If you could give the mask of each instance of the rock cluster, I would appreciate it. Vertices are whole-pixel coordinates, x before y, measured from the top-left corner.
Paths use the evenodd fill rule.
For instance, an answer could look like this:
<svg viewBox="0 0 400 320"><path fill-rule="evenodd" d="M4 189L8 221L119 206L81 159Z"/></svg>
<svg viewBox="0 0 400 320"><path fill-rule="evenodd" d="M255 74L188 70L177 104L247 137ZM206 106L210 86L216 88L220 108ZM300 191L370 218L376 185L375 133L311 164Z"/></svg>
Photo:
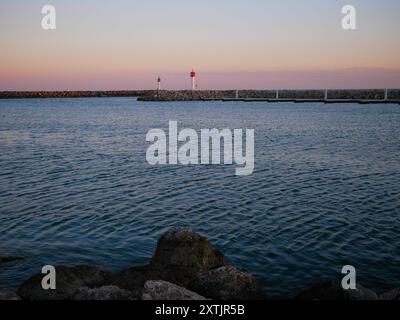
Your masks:
<svg viewBox="0 0 400 320"><path fill-rule="evenodd" d="M144 101L189 101L194 100L199 101L203 100L242 99L276 99L276 90L211 90L191 91L187 90L177 91L171 90L169 91L154 91L144 92L139 96L139 100ZM328 90L328 99L335 100L353 100L357 101L362 100L383 100L385 97L385 90L381 89L347 90ZM288 99L321 100L325 100L325 90L279 90L279 99ZM399 101L400 99L400 89L390 89L388 92L388 100Z"/></svg>
<svg viewBox="0 0 400 320"><path fill-rule="evenodd" d="M374 292L361 286L362 285L357 285L357 289L353 290L344 290L341 285L338 281L330 280L326 280L315 284L311 288L307 289L299 294L295 299L300 300L375 300L379 299L378 295Z"/></svg>
<svg viewBox="0 0 400 320"><path fill-rule="evenodd" d="M236 96L236 90L205 90L197 91L183 90L179 91L171 90L163 90L158 92L149 92L139 96L139 100L144 101L193 101L200 101L206 99L234 99Z"/></svg>
<svg viewBox="0 0 400 320"><path fill-rule="evenodd" d="M143 90L134 90L130 91L126 90L122 91L0 91L0 99L7 99L46 98L77 98L100 97L137 97L155 91Z"/></svg>
<svg viewBox="0 0 400 320"><path fill-rule="evenodd" d="M245 270L230 266L225 266L205 272L199 274L194 281L190 282L189 289L190 289L212 299L221 300L262 300L266 298L266 296L261 286L253 276Z"/></svg>
<svg viewBox="0 0 400 320"><path fill-rule="evenodd" d="M324 99L325 95L325 91L323 90L280 90L279 93L279 98L282 99ZM331 97L331 93L329 96Z"/></svg>
<svg viewBox="0 0 400 320"><path fill-rule="evenodd" d="M101 268L86 266L56 266L57 285L56 290L43 290L41 284L43 274L37 274L26 281L18 288L17 293L20 298L30 300L126 300L130 299L163 300L200 300L213 298L222 300L233 299L256 299L265 297L261 287L252 275L245 270L227 266L228 262L225 256L211 245L207 239L189 229L182 228L169 231L162 235L157 244L155 252L148 265L140 267L133 267L114 274ZM191 287L195 288L200 292L194 292Z"/></svg>
<svg viewBox="0 0 400 320"><path fill-rule="evenodd" d="M385 91L376 89L377 90L330 90L329 93L329 98L334 99L344 99L365 100L383 100L385 95Z"/></svg>
<svg viewBox="0 0 400 320"><path fill-rule="evenodd" d="M133 300L134 298L133 294L130 292L122 289L116 286L108 285L109 286L104 286L97 288L92 289L87 287L82 287L77 289L72 296L72 299L77 300Z"/></svg>
<svg viewBox="0 0 400 320"><path fill-rule="evenodd" d="M189 101L194 100L198 101L205 100L210 100L233 99L237 98L242 99L276 99L276 90L200 90L196 91L186 90L121 90L119 91L37 91L33 92L15 91L6 91L0 92L0 99L37 98L76 98L99 97L137 97L143 101ZM385 90L381 89L347 90L329 90L329 99L346 100L350 99L359 100L383 100L385 96ZM317 99L321 100L325 98L325 90L279 90L279 99ZM388 89L388 100L400 101L400 89Z"/></svg>
<svg viewBox="0 0 400 320"><path fill-rule="evenodd" d="M390 100L394 100L399 101L400 99L400 90L398 89L390 89L392 90L388 90L388 99Z"/></svg>
<svg viewBox="0 0 400 320"><path fill-rule="evenodd" d="M43 274L37 274L26 281L18 288L17 293L22 299L31 300L68 300L73 299L78 289L87 287L90 288L94 288L103 286L111 276L111 272L96 267L84 266L75 266L71 267L65 266L58 266L56 269L56 290L42 290L42 282Z"/></svg>
<svg viewBox="0 0 400 320"><path fill-rule="evenodd" d="M224 255L216 249L205 238L189 229L174 229L162 235L157 244L155 252L148 265L139 267L134 267L114 273L92 266L56 266L56 290L43 290L41 284L43 274L35 275L23 283L18 289L16 294L5 291L0 289L0 300L16 300L20 299L33 300L203 300L208 299L225 300L261 300L268 299L262 287L253 276L245 270L230 265ZM400 300L400 287L379 296L372 291L360 286L355 290L343 290L338 281L328 280L318 283L297 295L296 300Z"/></svg>
<svg viewBox="0 0 400 320"><path fill-rule="evenodd" d="M13 293L0 289L0 301L13 300L20 300L20 297L14 293Z"/></svg>
<svg viewBox="0 0 400 320"><path fill-rule="evenodd" d="M238 93L238 98L247 99L272 99L276 98L276 91L274 90L239 90Z"/></svg>
<svg viewBox="0 0 400 320"><path fill-rule="evenodd" d="M210 242L198 234L194 233L188 229L172 230L162 235L158 242L155 253L149 264L146 275L147 279L164 280L177 284L186 288L191 281L195 279L199 273L217 268L228 264L228 262L224 255L213 247Z"/></svg>
<svg viewBox="0 0 400 320"><path fill-rule="evenodd" d="M196 293L184 288L168 282L162 280L156 281L152 281L150 280L145 283L142 293L142 299L145 300L206 300L206 298Z"/></svg>

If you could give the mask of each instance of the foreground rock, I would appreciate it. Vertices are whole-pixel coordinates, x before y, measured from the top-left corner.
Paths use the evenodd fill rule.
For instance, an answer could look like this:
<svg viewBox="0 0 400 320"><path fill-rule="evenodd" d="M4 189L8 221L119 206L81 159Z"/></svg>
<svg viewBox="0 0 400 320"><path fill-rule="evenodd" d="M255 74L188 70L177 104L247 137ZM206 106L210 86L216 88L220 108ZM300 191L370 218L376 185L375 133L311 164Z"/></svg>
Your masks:
<svg viewBox="0 0 400 320"><path fill-rule="evenodd" d="M74 293L73 298L75 300L132 300L133 298L131 293L127 291L123 290L116 286L103 286L101 287L92 289L87 287L80 288Z"/></svg>
<svg viewBox="0 0 400 320"><path fill-rule="evenodd" d="M347 300L377 300L378 296L375 292L360 285L357 285L357 289L353 290L344 290Z"/></svg>
<svg viewBox="0 0 400 320"><path fill-rule="evenodd" d="M196 293L168 282L160 280L161 281L147 281L144 286L142 297L143 300L207 300L203 297Z"/></svg>
<svg viewBox="0 0 400 320"><path fill-rule="evenodd" d="M0 256L0 263L4 263L16 261L24 259L22 257L10 256Z"/></svg>
<svg viewBox="0 0 400 320"><path fill-rule="evenodd" d="M344 290L341 285L339 281L331 280L327 280L318 283L314 285L310 288L304 291L298 295L295 299L300 300L377 300L378 298L376 293L357 284L357 290Z"/></svg>
<svg viewBox="0 0 400 320"><path fill-rule="evenodd" d="M102 269L96 267L82 266L69 267L65 266L56 267L56 274L57 284L56 290L46 290L42 289L41 281L44 275L42 274L38 274L25 281L18 289L17 293L22 299L33 300L68 300L73 298L75 293L79 288L86 287L93 288L102 286L111 275L111 273Z"/></svg>
<svg viewBox="0 0 400 320"><path fill-rule="evenodd" d="M396 288L388 292L384 293L380 295L380 299L385 300L400 300L400 288Z"/></svg>
<svg viewBox="0 0 400 320"><path fill-rule="evenodd" d="M227 264L227 260L222 253L215 249L210 242L203 237L189 229L176 229L167 232L159 239L155 253L149 265L146 275L147 280L164 280L186 287L190 282L196 278L199 273L223 266Z"/></svg>
<svg viewBox="0 0 400 320"><path fill-rule="evenodd" d="M0 289L0 301L11 300L20 300L20 298L14 293L13 293L3 290Z"/></svg>
<svg viewBox="0 0 400 320"><path fill-rule="evenodd" d="M147 266L140 267L135 267L127 269L113 275L109 283L127 291L131 292L132 298L140 299L142 294L142 289L147 279L146 278Z"/></svg>
<svg viewBox="0 0 400 320"><path fill-rule="evenodd" d="M208 298L219 300L262 300L266 298L266 296L262 288L254 277L245 270L230 266L225 266L210 271L204 272L198 275L197 279L190 284L189 289L199 293Z"/></svg>

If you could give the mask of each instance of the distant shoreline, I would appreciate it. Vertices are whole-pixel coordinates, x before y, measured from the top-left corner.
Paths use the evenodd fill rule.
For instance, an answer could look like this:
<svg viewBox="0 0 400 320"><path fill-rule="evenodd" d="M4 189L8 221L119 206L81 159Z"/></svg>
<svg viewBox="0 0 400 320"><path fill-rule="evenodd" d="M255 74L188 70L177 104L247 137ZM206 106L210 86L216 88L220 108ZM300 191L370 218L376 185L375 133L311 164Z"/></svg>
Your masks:
<svg viewBox="0 0 400 320"><path fill-rule="evenodd" d="M310 90L198 90L194 91L186 90L123 90L77 91L0 91L0 99L24 99L47 98L83 98L106 97L137 97L139 101L216 101L256 101L279 102L295 102L299 103L306 102L339 103L400 103L400 89L340 89L318 90L308 89Z"/></svg>
<svg viewBox="0 0 400 320"><path fill-rule="evenodd" d="M0 91L0 99L24 99L47 98L82 98L105 97L137 97L148 94L152 91L150 90L109 90L105 91L101 90L99 91Z"/></svg>

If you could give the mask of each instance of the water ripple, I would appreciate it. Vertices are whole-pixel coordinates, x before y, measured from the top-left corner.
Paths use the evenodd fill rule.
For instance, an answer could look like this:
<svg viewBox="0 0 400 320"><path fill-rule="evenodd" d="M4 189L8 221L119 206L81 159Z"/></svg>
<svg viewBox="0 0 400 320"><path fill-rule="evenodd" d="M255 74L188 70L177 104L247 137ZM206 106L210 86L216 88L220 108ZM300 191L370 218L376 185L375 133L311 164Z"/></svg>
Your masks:
<svg viewBox="0 0 400 320"><path fill-rule="evenodd" d="M205 235L237 265L247 268L259 278L269 291L279 295L290 296L321 277L338 276L344 263L356 265L361 283L379 291L399 286L400 246L400 147L400 111L398 106L386 105L379 106L302 104L222 103L141 103L131 99L110 99L20 100L0 102L0 253L27 257L21 263L1 266L0 271L0 286L14 288L29 275L37 273L41 265L64 263L73 264L88 263L116 270L148 261L159 235L172 227L189 226ZM150 128L167 128L168 120L177 120L181 127L202 128L254 128L256 133L256 166L254 174L248 177L234 177L234 166L149 166L145 160L146 143L145 136Z"/></svg>

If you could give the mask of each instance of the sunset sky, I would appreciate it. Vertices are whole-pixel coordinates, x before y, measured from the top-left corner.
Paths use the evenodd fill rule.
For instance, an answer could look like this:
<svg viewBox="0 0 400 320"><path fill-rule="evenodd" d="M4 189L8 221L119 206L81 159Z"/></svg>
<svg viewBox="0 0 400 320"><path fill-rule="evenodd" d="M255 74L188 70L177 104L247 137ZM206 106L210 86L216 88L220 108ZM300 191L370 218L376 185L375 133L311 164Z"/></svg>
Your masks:
<svg viewBox="0 0 400 320"><path fill-rule="evenodd" d="M83 0L79 1L63 0L0 0L0 90L154 89L157 75L162 76L164 89L187 89L190 85L189 73L193 67L199 74L198 84L200 89L252 88L257 89L292 88L351 88L400 87L400 0L306 0L302 1L296 0L140 0ZM57 10L57 30L47 32L41 28L41 9L44 4L53 4ZM357 31L346 31L341 28L341 7L347 4L353 4L357 10Z"/></svg>

